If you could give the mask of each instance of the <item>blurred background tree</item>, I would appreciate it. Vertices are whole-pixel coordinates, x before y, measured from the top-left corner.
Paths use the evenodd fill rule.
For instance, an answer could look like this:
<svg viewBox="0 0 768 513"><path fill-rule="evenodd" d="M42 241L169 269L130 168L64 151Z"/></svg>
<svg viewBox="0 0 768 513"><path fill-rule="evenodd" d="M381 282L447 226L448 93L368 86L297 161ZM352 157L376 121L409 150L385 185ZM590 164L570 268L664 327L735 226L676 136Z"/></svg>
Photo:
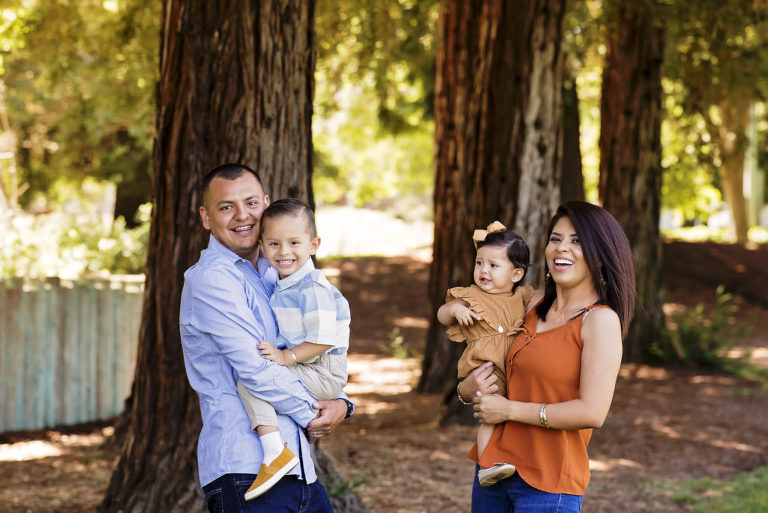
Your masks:
<svg viewBox="0 0 768 513"><path fill-rule="evenodd" d="M139 228L138 207L150 200L150 150L154 134L160 5L139 0L2 0L0 14L0 207L18 216L43 212L93 213L93 220L69 223L90 228L110 217L123 218L124 230ZM314 157L313 194L319 207L342 205L390 209L405 219L430 218L434 171L434 98L439 0L343 0L318 2L315 20L318 42L313 124ZM731 2L663 0L660 4L666 37L662 76L663 91L661 233L729 240L766 240L766 230L757 228L765 201L767 111L766 2L743 0ZM598 203L601 78L607 49L603 33L611 23L603 0L568 2L563 21L563 197L581 197Z"/></svg>

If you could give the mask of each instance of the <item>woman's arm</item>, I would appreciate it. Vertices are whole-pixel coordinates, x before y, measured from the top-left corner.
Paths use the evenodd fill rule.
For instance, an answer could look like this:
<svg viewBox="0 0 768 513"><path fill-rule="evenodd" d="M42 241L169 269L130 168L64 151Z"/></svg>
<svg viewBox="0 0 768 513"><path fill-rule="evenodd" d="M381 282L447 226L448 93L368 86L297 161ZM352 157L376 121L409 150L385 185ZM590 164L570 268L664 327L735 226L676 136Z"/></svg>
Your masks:
<svg viewBox="0 0 768 513"><path fill-rule="evenodd" d="M579 398L559 403L546 404L545 413L548 426L554 429L574 429L597 428L602 426L611 404L616 381L621 362L622 344L620 324L617 314L608 308L600 308L592 311L588 316L582 328L583 347L582 351ZM474 398L474 408L478 418L482 423L494 424L507 421L512 421L541 426L540 404L508 400L497 395L481 395Z"/></svg>

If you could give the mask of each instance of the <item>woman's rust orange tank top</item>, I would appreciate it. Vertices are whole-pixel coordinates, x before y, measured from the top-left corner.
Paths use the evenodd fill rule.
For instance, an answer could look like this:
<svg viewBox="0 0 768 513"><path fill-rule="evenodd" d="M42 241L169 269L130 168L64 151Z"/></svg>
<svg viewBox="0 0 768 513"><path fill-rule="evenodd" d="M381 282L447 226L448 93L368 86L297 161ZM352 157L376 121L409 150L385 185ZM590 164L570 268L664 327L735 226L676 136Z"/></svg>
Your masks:
<svg viewBox="0 0 768 513"><path fill-rule="evenodd" d="M503 462L515 465L520 476L532 487L551 493L584 494L590 479L589 462L587 448L592 433L592 429L572 430L559 430L512 422L497 425L488 446L479 459L476 444L467 456L484 467L489 467L496 463ZM525 402L544 403L556 403L578 398L582 347L581 329L585 313L562 325L536 334L538 317L534 308L525 317L525 330L516 337L507 355L506 366L508 399Z"/></svg>

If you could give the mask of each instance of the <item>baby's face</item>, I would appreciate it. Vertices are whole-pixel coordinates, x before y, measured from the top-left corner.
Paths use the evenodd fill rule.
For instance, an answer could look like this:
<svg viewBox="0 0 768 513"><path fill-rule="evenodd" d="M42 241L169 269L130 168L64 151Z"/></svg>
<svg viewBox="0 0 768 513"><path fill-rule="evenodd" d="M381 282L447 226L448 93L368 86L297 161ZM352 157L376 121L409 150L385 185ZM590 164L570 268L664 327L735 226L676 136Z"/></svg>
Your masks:
<svg viewBox="0 0 768 513"><path fill-rule="evenodd" d="M484 245L477 250L476 260L474 270L474 281L477 286L486 292L493 294L510 294L515 284L522 278L523 270L517 267L509 260L506 247L502 246Z"/></svg>

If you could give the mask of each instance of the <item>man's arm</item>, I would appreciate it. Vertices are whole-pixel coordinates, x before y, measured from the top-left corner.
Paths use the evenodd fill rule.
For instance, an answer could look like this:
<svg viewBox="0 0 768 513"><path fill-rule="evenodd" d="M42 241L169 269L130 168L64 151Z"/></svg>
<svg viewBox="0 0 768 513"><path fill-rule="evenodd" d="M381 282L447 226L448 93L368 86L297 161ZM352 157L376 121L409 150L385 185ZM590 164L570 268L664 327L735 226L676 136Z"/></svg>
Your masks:
<svg viewBox="0 0 768 513"><path fill-rule="evenodd" d="M263 323L250 308L242 281L236 274L225 269L213 268L201 271L193 283L186 283L192 287L193 307L196 315L192 322L197 324L195 328L210 335L219 351L233 369L235 374L252 394L269 402L278 413L289 416L302 426L306 426L318 413L311 405L316 401L306 390L296 375L284 367L265 360L259 353L257 343L266 336Z"/></svg>

